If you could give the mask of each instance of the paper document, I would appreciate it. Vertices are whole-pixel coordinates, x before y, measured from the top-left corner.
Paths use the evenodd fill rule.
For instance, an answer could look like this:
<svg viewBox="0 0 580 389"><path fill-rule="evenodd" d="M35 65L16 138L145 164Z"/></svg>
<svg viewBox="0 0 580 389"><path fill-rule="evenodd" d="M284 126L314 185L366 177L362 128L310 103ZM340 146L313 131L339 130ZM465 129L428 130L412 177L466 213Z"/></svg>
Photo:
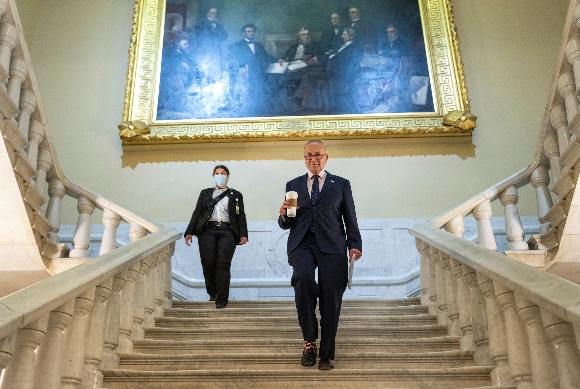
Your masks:
<svg viewBox="0 0 580 389"><path fill-rule="evenodd" d="M285 72L288 67L289 63L288 62L284 62L280 65L277 61L276 63L271 63L266 70L266 74L267 73L281 74Z"/></svg>
<svg viewBox="0 0 580 389"><path fill-rule="evenodd" d="M352 281L354 269L355 260L354 255L350 257L349 265L348 282L347 286L350 291L352 288Z"/></svg>
<svg viewBox="0 0 580 389"><path fill-rule="evenodd" d="M296 60L291 62L288 64L288 70L293 71L293 70L297 70L309 66L304 61L300 60Z"/></svg>

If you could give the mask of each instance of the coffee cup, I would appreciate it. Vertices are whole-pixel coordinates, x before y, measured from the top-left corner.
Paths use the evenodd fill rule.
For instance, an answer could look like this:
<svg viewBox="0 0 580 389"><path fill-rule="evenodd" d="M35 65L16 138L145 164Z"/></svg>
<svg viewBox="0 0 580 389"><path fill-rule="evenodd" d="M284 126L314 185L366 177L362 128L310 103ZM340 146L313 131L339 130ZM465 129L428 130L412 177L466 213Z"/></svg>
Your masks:
<svg viewBox="0 0 580 389"><path fill-rule="evenodd" d="M289 204L288 208L287 209L287 216L290 217L295 217L296 215L297 203L298 193L295 191L290 191L286 193L286 200L288 200Z"/></svg>

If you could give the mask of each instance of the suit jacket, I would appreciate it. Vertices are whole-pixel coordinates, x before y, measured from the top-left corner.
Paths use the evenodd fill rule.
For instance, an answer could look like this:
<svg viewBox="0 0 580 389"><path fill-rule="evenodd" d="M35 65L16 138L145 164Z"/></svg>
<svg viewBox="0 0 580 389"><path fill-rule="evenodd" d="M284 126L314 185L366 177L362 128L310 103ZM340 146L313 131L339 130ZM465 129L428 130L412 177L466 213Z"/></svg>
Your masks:
<svg viewBox="0 0 580 389"><path fill-rule="evenodd" d="M314 228L317 245L323 253L347 255L347 250L354 248L362 251L362 241L358 226L352 193L349 181L341 177L333 175L327 172L325 181L317 201L313 204L309 195L307 185L308 174L296 178L288 182L286 186L286 191L296 191L298 195L298 206L296 218L279 217L279 226L283 229L290 229L287 247L288 254L297 248L308 230L311 222Z"/></svg>
<svg viewBox="0 0 580 389"><path fill-rule="evenodd" d="M315 42L305 46L303 55L315 56L321 53L322 51L319 44ZM296 43L290 46L284 55L283 59L287 61L293 61L300 43Z"/></svg>
<svg viewBox="0 0 580 389"><path fill-rule="evenodd" d="M269 54L261 43L254 41L255 55L244 38L240 41L230 44L228 48L229 52L229 57L230 67L233 71L237 72L239 69L247 66L249 76L254 82L262 77L269 64L278 60Z"/></svg>
<svg viewBox="0 0 580 389"><path fill-rule="evenodd" d="M243 197L240 192L229 187L226 191L231 192L225 197L229 198L228 207L230 226L233 229L238 240L242 237L248 237L247 223L244 208ZM194 233L195 227L200 216L203 212L203 210L207 209L212 199L214 188L208 188L201 191L194 211L192 215L184 236L191 235L195 235ZM236 205L239 205L239 214L236 214Z"/></svg>
<svg viewBox="0 0 580 389"><path fill-rule="evenodd" d="M331 25L323 30L320 41L322 49L325 53L330 51L334 52L338 50L344 42L342 37L342 33L344 28L341 26L338 27L338 32L336 32L335 27Z"/></svg>

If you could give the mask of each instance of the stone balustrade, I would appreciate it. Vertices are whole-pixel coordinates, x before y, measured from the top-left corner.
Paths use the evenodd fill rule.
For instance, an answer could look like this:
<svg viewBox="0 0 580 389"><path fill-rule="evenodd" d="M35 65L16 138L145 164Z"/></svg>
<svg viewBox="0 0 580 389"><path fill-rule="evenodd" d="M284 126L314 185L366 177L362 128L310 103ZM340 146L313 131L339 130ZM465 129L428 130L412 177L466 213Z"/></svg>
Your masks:
<svg viewBox="0 0 580 389"><path fill-rule="evenodd" d="M171 259L174 249L174 242L180 235L174 228L163 228L156 233L144 236L131 244L102 255L100 261L91 261L0 299L0 373L2 377L0 389L15 389L102 388L101 370L119 368L119 354L132 349L132 342L127 331L143 334L141 325L164 313L153 308L157 305L160 309L163 304L168 308L167 293L171 291ZM137 310L141 316L135 321L134 314ZM137 326L127 329L127 322Z"/></svg>
<svg viewBox="0 0 580 389"><path fill-rule="evenodd" d="M157 231L156 226L105 199L70 182L61 171L55 151L49 126L46 119L30 59L16 10L10 9L15 5L8 0L0 0L0 16L2 20L0 24L0 128L16 180L42 261L43 265L51 275L68 269L89 259L90 255L90 240L91 214L97 209L103 211L103 223L106 227L98 255L102 255L116 249L118 245L117 228L123 222L138 225L144 231L141 236ZM61 220L62 202L63 196L70 196L77 200L78 217L77 228L72 248L59 242L58 235Z"/></svg>
<svg viewBox="0 0 580 389"><path fill-rule="evenodd" d="M457 334L454 309L441 310L437 305L441 296L445 295L445 301L456 301L459 318L462 349L475 351L474 359L478 365L493 366L492 379L493 386L516 386L520 388L580 388L580 354L577 342L580 338L580 311L576 300L580 293L580 286L541 270L504 256L479 245L462 239L460 224L456 218L448 229L453 234L425 223L416 225L410 232L416 239L416 244L421 256L421 274L429 274L433 277L422 284L422 294L430 297L424 300L429 306L430 312L448 316L440 319L439 323L447 323L449 335ZM442 258L448 259L451 265L439 267Z"/></svg>

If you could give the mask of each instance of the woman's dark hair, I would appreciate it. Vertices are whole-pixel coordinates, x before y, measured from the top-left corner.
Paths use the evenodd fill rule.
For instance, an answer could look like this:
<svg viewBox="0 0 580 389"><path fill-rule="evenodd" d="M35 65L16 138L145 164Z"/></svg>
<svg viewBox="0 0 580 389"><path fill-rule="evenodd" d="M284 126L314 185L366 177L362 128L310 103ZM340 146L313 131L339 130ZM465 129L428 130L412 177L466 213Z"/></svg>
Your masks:
<svg viewBox="0 0 580 389"><path fill-rule="evenodd" d="M227 175L229 176L230 174L229 169L224 165L218 165L216 166L215 166L213 170L213 174L211 175L215 175L216 170L219 168L220 168L226 171Z"/></svg>

